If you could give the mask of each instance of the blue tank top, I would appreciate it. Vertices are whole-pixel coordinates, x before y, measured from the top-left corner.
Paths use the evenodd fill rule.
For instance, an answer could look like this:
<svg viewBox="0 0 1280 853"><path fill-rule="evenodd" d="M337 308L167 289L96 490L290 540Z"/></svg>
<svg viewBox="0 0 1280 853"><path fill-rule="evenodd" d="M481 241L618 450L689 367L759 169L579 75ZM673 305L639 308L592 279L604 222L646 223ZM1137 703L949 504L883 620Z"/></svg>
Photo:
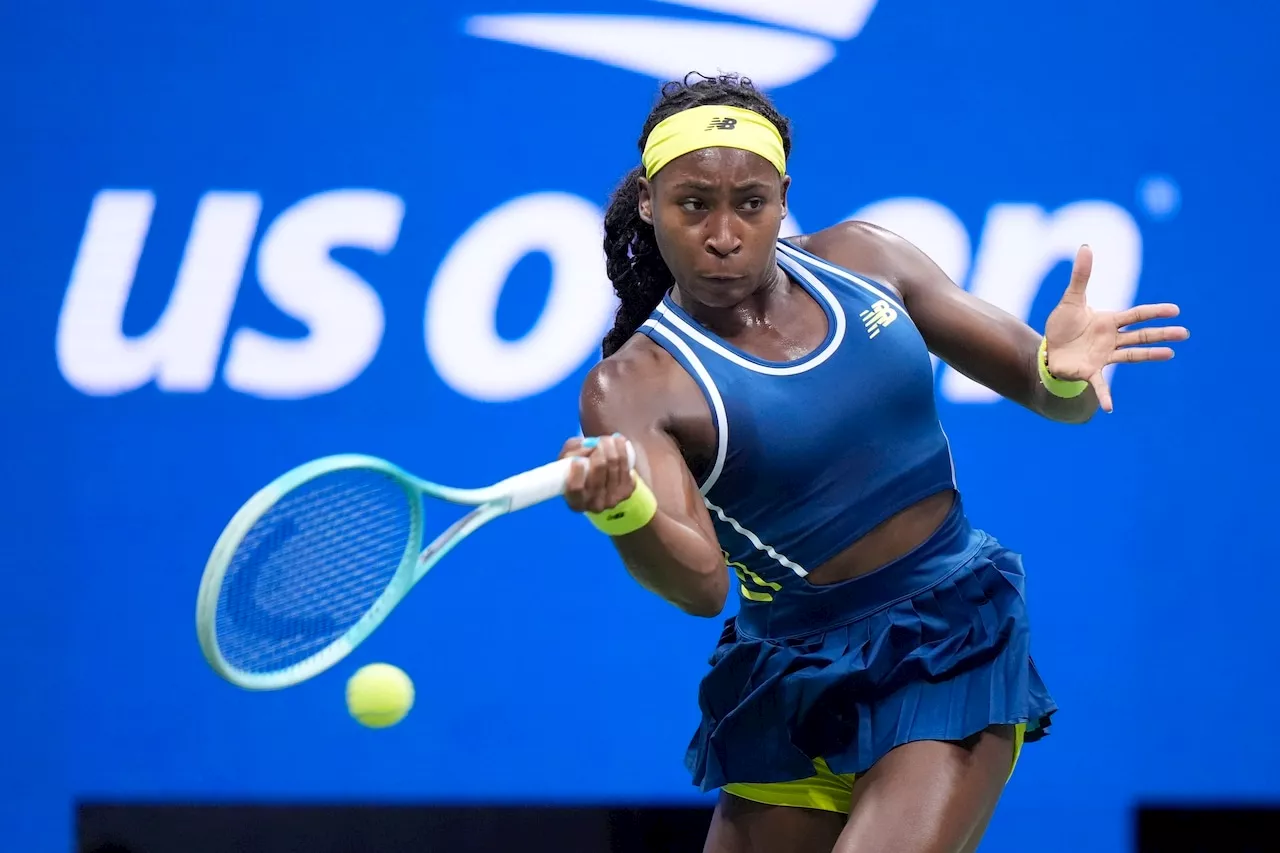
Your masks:
<svg viewBox="0 0 1280 853"><path fill-rule="evenodd" d="M704 329L667 295L640 330L677 360L700 387L709 405L718 438L714 463L699 485L728 563L738 576L744 606L804 606L818 588L803 580L810 570L829 560L887 518L930 495L956 487L950 449L936 411L932 363L926 345L894 292L782 241L778 241L777 260L792 280L815 298L826 314L828 332L821 344L805 357L785 363L766 362L737 348Z"/></svg>

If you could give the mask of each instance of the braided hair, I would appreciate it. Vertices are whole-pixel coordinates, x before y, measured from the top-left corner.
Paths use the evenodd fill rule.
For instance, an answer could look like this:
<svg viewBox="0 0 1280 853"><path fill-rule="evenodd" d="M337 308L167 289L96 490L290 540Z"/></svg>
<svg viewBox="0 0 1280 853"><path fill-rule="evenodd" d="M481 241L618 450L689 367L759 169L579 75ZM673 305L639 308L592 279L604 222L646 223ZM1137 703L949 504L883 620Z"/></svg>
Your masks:
<svg viewBox="0 0 1280 853"><path fill-rule="evenodd" d="M653 227L639 218L639 180L646 174L640 165L626 175L613 194L605 214L603 245L607 260L607 274L620 301L613 326L602 341L602 356L608 357L619 349L645 321L675 282L659 251ZM683 81L672 81L663 85L660 97L645 122L637 145L642 154L649 134L658 123L683 110L704 105L725 105L747 109L762 115L776 126L782 138L785 155L790 156L791 142L789 121L778 112L769 99L746 78L733 74L706 77L695 72L686 76Z"/></svg>

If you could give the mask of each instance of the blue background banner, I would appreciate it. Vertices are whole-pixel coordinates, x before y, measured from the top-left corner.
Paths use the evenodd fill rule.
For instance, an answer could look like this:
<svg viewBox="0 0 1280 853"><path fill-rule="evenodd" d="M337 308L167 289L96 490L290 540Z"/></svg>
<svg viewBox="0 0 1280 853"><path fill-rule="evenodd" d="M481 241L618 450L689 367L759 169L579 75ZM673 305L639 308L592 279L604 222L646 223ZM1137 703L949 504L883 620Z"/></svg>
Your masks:
<svg viewBox="0 0 1280 853"><path fill-rule="evenodd" d="M1270 278L1275 226L1279 12L1270 4L1083 0L1067 5L889 0L644 2L471 0L450 4L367 1L79 4L53 1L0 12L0 75L9 125L2 144L3 305L5 613L0 640L10 685L0 811L16 851L66 850L71 800L593 802L696 801L681 761L696 720L696 687L721 622L689 618L638 588L590 526L555 502L506 519L460 546L356 654L326 676L286 692L250 695L219 681L202 661L193 632L194 599L204 560L223 523L256 488L291 466L332 452L371 452L438 482L478 486L550 459L577 429L576 394L613 308L600 250L600 216L612 186L637 160L635 141L659 80L691 70L739 70L764 84L795 124L791 229L816 230L847 217L871 218L918 242L962 285L1039 326L1060 294L1075 246L1089 241L1098 257L1089 296L1100 307L1177 300L1194 335L1171 364L1118 370L1115 412L1081 428L1049 424L938 367L939 402L971 516L1027 560L1037 663L1063 709L1048 740L1026 751L984 851L1123 851L1131 805L1143 799L1278 799L1275 665L1274 430L1264 411L1278 293ZM417 680L419 703L404 725L376 733L354 725L341 703L344 677L370 660L396 662Z"/></svg>

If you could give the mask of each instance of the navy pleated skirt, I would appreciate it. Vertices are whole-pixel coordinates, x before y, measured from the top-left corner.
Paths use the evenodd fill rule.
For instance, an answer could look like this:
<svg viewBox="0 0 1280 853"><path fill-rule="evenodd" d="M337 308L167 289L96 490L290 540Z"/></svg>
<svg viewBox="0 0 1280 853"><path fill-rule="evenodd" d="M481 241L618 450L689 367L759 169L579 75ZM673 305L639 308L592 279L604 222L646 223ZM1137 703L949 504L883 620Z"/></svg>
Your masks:
<svg viewBox="0 0 1280 853"><path fill-rule="evenodd" d="M835 774L863 773L894 747L917 740L961 740L996 724L1025 724L1027 743L1042 737L1056 706L1032 663L1022 558L969 524L958 499L945 521L925 543L901 558L867 575L827 586L805 584L787 604L744 601L738 616L729 620L700 688L701 721L685 759L700 790L709 791L733 782L768 783L808 778L814 774L814 759L822 757Z"/></svg>

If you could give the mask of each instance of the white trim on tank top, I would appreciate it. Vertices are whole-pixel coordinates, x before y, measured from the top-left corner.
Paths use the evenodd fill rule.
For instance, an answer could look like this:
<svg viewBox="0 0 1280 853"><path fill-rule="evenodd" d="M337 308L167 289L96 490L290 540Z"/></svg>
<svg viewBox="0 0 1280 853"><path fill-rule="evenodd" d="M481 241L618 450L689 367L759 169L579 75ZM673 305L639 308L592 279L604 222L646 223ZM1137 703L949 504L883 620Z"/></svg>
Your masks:
<svg viewBox="0 0 1280 853"><path fill-rule="evenodd" d="M778 552L772 547L762 542L758 535L743 526L735 519L729 516L718 506L713 504L704 497L704 504L724 522L730 525L733 529L747 538L754 548L768 556L800 577L806 577L808 573L806 569Z"/></svg>
<svg viewBox="0 0 1280 853"><path fill-rule="evenodd" d="M949 439L939 419L939 429L944 438L947 449L951 473L952 487L958 491L958 481L956 475L956 469Z"/></svg>
<svg viewBox="0 0 1280 853"><path fill-rule="evenodd" d="M699 489L704 497L714 485L722 473L727 453L728 441L728 428L726 412L722 397L710 374L689 345L677 335L657 322L653 317L639 327L652 329L674 346L688 361L694 372L693 379L700 384L710 400L717 429L717 445L715 462L709 475Z"/></svg>
<svg viewBox="0 0 1280 853"><path fill-rule="evenodd" d="M875 286L870 281L815 256L803 253L799 250L783 243L779 242L778 248L791 258L799 263L809 263L861 287L876 296L888 302L904 314L908 314L898 298L891 296Z"/></svg>
<svg viewBox="0 0 1280 853"><path fill-rule="evenodd" d="M693 340L725 359L738 366L756 373L777 376L785 376L801 374L819 366L837 351L845 335L846 317L842 306L829 289L799 262L789 257L778 256L788 273L803 277L811 289L826 303L834 322L835 330L829 330L830 340L822 351L805 357L797 363L782 365L768 365L756 363L732 351L697 328L669 309L665 304L659 303L657 310L661 317Z"/></svg>

